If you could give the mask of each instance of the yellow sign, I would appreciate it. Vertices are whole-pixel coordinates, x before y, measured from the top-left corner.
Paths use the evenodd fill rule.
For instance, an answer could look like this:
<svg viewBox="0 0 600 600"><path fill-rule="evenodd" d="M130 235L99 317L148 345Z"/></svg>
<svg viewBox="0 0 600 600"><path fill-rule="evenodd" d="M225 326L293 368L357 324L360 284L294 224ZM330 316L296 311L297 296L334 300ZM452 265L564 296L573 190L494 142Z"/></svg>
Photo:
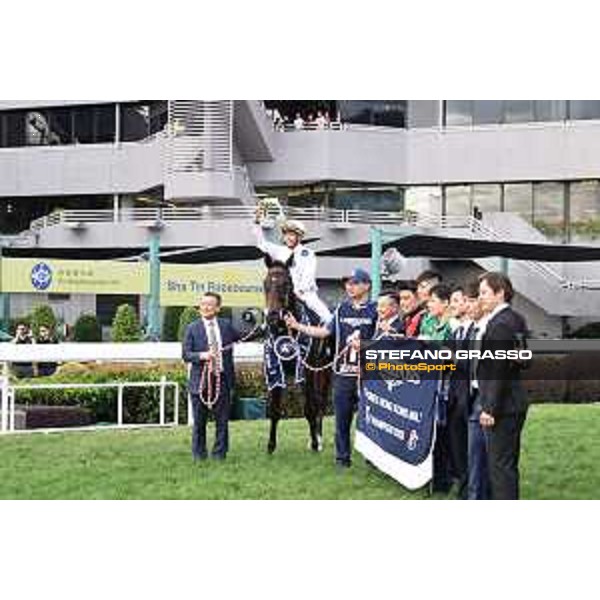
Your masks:
<svg viewBox="0 0 600 600"><path fill-rule="evenodd" d="M29 293L128 294L144 294L148 288L147 277L147 266L142 263L125 263L113 261L81 261L42 259L9 259L2 259L2 292Z"/></svg>
<svg viewBox="0 0 600 600"><path fill-rule="evenodd" d="M235 307L243 307L262 306L264 299L263 289L264 269L259 262L253 262L246 265L238 264L181 265L167 264L161 266L161 306L196 306L201 295L206 292L214 292L222 295L224 306Z"/></svg>
<svg viewBox="0 0 600 600"><path fill-rule="evenodd" d="M7 258L2 260L2 274L1 291L11 293L117 294L145 295L149 293L149 268L147 263L128 263L113 261L81 261L42 259L17 259ZM262 306L264 269L260 261L244 263L224 263L204 265L183 265L161 264L161 282L160 301L162 306L192 306L197 304L200 296L207 291L221 294L224 306L237 307Z"/></svg>

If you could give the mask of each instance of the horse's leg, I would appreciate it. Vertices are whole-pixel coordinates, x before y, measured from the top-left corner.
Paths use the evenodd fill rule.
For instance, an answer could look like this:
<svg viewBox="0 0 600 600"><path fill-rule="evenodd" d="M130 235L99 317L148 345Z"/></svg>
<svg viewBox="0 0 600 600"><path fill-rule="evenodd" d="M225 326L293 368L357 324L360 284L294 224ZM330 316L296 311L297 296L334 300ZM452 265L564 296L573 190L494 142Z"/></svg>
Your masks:
<svg viewBox="0 0 600 600"><path fill-rule="evenodd" d="M322 377L322 373L312 372L307 374L304 390L305 394L304 413L309 425L310 433L310 449L315 452L319 452L323 451L322 432L323 405L320 381Z"/></svg>
<svg viewBox="0 0 600 600"><path fill-rule="evenodd" d="M268 404L270 423L270 432L267 450L270 455L276 450L277 444L277 426L282 414L282 404L283 390L278 387L272 390L269 394L269 400Z"/></svg>

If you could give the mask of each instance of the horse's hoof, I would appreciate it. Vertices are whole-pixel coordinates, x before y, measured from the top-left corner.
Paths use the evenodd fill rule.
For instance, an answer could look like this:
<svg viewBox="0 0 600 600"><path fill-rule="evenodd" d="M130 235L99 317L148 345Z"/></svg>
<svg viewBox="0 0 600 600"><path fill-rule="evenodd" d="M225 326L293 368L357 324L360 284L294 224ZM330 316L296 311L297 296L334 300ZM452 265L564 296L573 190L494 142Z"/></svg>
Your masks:
<svg viewBox="0 0 600 600"><path fill-rule="evenodd" d="M316 441L309 441L308 448L314 452L317 453L321 453L323 450L323 445L322 438L319 436Z"/></svg>
<svg viewBox="0 0 600 600"><path fill-rule="evenodd" d="M267 453L270 455L274 454L274 453L276 449L276 445L271 443L269 443L267 449Z"/></svg>

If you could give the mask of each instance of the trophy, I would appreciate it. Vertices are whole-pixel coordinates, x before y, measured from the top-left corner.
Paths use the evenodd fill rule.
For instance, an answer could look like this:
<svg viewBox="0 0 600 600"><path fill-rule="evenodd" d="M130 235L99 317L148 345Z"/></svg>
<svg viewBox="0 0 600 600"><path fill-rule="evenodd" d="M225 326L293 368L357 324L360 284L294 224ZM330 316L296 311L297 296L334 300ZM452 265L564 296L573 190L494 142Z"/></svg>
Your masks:
<svg viewBox="0 0 600 600"><path fill-rule="evenodd" d="M264 229L272 229L279 223L285 220L285 215L278 198L272 197L266 197L259 200L256 208L255 219L256 223L261 225Z"/></svg>

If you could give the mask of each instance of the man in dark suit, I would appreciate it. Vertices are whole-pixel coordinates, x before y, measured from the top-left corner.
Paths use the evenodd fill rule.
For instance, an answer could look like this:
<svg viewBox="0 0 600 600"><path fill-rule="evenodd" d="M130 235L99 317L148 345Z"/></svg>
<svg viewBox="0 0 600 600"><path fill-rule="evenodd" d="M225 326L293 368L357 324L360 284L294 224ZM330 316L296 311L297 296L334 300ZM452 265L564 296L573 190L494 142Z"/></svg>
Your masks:
<svg viewBox="0 0 600 600"><path fill-rule="evenodd" d="M399 315L399 302L398 295L394 292L385 292L379 296L377 306L378 319L374 336L374 339L392 339L400 337L404 337L404 325Z"/></svg>
<svg viewBox="0 0 600 600"><path fill-rule="evenodd" d="M463 359L456 362L456 371L451 373L448 389L448 442L450 469L451 476L457 486L457 496L461 499L467 499L468 465L468 429L469 407L469 389L468 360ZM467 314L467 304L465 290L460 286L456 286L452 292L450 300L450 313L456 321L451 337L452 347L458 350L468 350L469 338L473 324Z"/></svg>
<svg viewBox="0 0 600 600"><path fill-rule="evenodd" d="M221 297L215 293L206 293L201 299L199 309L200 317L187 327L183 344L183 359L191 365L188 385L190 390L193 412L192 453L194 460L203 460L207 458L206 430L209 411L213 410L216 426L216 435L211 457L220 460L225 459L229 448L228 425L231 397L234 387L235 380L232 345L241 337L228 321L218 318L221 305Z"/></svg>
<svg viewBox="0 0 600 600"><path fill-rule="evenodd" d="M521 365L512 360L495 360L484 358L478 362L476 374L481 404L480 424L484 430L487 449L492 499L519 499L519 461L521 433L526 419L527 407L526 395L521 382ZM487 320L481 341L481 352L519 349L524 343L527 332L527 326L522 316L514 311L510 306L514 291L509 278L501 273L485 273L480 278L479 299Z"/></svg>

